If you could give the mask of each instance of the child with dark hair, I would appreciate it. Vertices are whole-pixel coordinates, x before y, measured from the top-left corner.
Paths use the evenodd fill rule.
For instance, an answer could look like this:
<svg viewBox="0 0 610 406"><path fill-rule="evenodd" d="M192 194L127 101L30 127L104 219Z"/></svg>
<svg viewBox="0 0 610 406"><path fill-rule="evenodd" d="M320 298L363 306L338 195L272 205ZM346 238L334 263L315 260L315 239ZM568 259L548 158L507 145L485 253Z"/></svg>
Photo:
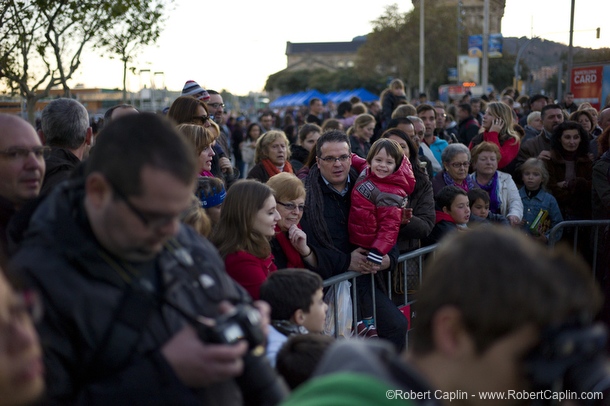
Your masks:
<svg viewBox="0 0 610 406"><path fill-rule="evenodd" d="M368 166L360 175L352 192L352 203L348 223L350 242L363 248L368 251L367 260L373 265L379 266L384 255L388 253L396 243L402 218L402 212L407 203L408 195L412 193L415 187L415 179L410 161L405 157L401 146L394 140L387 138L383 138L376 141L371 147L366 160Z"/></svg>
<svg viewBox="0 0 610 406"><path fill-rule="evenodd" d="M269 275L260 288L260 299L266 301L271 307L271 321L267 343L267 356L271 364L275 366L276 356L282 345L287 341L289 336L302 334L323 333L328 305L323 300L323 281L319 275L306 269L291 268L279 270Z"/></svg>
<svg viewBox="0 0 610 406"><path fill-rule="evenodd" d="M349 242L366 250L367 260L362 266L362 271L379 271L383 258L396 244L402 220L403 210L406 206L408 201L408 195L413 192L415 185L415 179L410 161L404 155L402 147L394 140L387 138L378 139L371 147L366 160L368 165L361 173L351 193L352 202L348 220ZM372 299L366 296L360 302L361 320L357 325L358 333L367 337L377 337L373 313Z"/></svg>
<svg viewBox="0 0 610 406"><path fill-rule="evenodd" d="M305 335L294 335L288 338L277 354L276 368L278 372L285 380L292 391L300 385L307 381L311 377L319 362L327 350L335 341L334 337L314 334L307 334Z"/></svg>
<svg viewBox="0 0 610 406"><path fill-rule="evenodd" d="M494 213L490 211L490 197L487 191L477 188L469 190L467 193L471 212L470 222L494 223L504 225L510 225L510 223L506 217L500 214Z"/></svg>
<svg viewBox="0 0 610 406"><path fill-rule="evenodd" d="M442 188L435 196L436 214L436 223L430 234L426 238L423 245L432 245L437 243L446 235L454 231L467 229L467 224L470 218L470 207L467 192L458 186L450 185Z"/></svg>
<svg viewBox="0 0 610 406"><path fill-rule="evenodd" d="M211 222L211 228L213 229L219 221L220 217L222 204L226 196L226 191L223 183L219 178L211 177L202 177L197 179L197 187L195 191L195 195L199 199L201 207L204 209Z"/></svg>

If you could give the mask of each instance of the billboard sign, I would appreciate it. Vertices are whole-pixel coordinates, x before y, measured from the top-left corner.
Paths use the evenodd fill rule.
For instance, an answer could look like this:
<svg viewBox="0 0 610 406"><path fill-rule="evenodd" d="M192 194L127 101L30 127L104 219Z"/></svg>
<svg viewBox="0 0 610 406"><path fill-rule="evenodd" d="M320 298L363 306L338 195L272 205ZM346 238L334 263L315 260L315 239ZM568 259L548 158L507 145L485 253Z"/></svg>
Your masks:
<svg viewBox="0 0 610 406"><path fill-rule="evenodd" d="M604 76L606 77L606 81L610 81L610 65L597 65L599 66L594 66L575 68L572 69L571 76L570 89L574 95L575 102L579 104L586 102L590 103L595 109L599 110L602 106L602 87Z"/></svg>
<svg viewBox="0 0 610 406"><path fill-rule="evenodd" d="M488 47L488 58L495 58L502 57L503 45L503 38L501 33L497 33L493 34L489 34ZM483 54L483 35L470 35L468 41L468 56L475 58L482 58Z"/></svg>
<svg viewBox="0 0 610 406"><path fill-rule="evenodd" d="M475 57L470 57L467 55L458 55L458 83L469 82L480 83L479 77L480 67L480 59Z"/></svg>

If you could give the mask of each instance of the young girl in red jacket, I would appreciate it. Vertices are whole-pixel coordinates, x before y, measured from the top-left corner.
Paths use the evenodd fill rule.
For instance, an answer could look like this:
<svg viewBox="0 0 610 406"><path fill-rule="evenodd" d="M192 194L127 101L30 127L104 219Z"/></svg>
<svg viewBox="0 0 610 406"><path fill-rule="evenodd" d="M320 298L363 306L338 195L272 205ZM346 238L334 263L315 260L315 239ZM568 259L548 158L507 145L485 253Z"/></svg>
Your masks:
<svg viewBox="0 0 610 406"><path fill-rule="evenodd" d="M379 266L383 258L392 248L396 244L402 217L402 210L406 205L408 195L412 193L415 186L415 180L410 162L404 155L400 146L396 141L387 138L377 140L372 146L367 157L368 166L361 173L352 192L351 199L351 207L348 224L350 242L368 250L367 260L375 266Z"/></svg>
<svg viewBox="0 0 610 406"><path fill-rule="evenodd" d="M350 242L368 251L367 260L362 269L363 273L374 272L380 269L383 258L396 244L401 223L403 209L406 205L409 194L413 192L415 185L415 180L410 161L405 157L402 149L396 141L387 138L383 138L376 141L371 147L366 160L367 164L356 182L351 195L351 205L348 223ZM372 303L365 303L371 298L361 298L361 321L358 326L358 334L367 337L376 337L376 332L372 315Z"/></svg>

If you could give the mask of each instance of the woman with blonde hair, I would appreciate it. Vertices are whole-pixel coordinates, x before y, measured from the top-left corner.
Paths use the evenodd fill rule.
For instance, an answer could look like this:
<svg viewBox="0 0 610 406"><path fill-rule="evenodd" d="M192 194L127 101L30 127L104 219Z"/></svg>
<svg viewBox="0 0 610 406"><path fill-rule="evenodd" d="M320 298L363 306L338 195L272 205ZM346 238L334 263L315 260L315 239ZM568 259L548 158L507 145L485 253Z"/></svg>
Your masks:
<svg viewBox="0 0 610 406"><path fill-rule="evenodd" d="M290 155L289 141L284 132L277 130L270 130L257 139L254 161L255 165L249 172L247 178L259 180L260 182L265 183L274 175L283 172L294 173L293 169L289 161Z"/></svg>
<svg viewBox="0 0 610 406"><path fill-rule="evenodd" d="M477 145L482 142L489 142L498 146L502 157L498 163L498 169L502 169L506 167L515 160L519 152L521 138L514 128L515 124L512 108L501 102L492 102L487 105L480 132L470 143L469 148L471 150ZM509 168L504 170L510 173L512 172Z"/></svg>
<svg viewBox="0 0 610 406"><path fill-rule="evenodd" d="M260 285L265 281L269 274L277 269L274 263L269 241L275 234L275 227L281 217L277 210L276 202L271 187L254 180L240 180L228 191L224 201L219 223L211 237L225 263L227 273L238 283L246 289L256 301L259 297Z"/></svg>
<svg viewBox="0 0 610 406"><path fill-rule="evenodd" d="M185 138L192 147L199 163L197 170L198 177L211 177L215 176L211 172L212 160L215 155L213 148L213 145L215 138L211 132L207 128L200 125L192 124L181 124L176 128Z"/></svg>
<svg viewBox="0 0 610 406"><path fill-rule="evenodd" d="M374 133L376 122L374 117L369 114L360 114L355 120L352 126L348 129L347 134L349 136L351 147L351 151L362 158L366 159L371 146L370 140Z"/></svg>

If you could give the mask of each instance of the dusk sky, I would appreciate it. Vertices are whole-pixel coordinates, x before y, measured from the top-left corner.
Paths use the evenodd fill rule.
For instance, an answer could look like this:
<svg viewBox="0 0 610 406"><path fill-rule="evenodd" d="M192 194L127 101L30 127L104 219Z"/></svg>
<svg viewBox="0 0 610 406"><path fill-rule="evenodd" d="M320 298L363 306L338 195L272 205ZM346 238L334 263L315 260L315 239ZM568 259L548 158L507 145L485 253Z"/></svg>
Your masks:
<svg viewBox="0 0 610 406"><path fill-rule="evenodd" d="M255 2L243 0L226 0L222 2L204 2L197 0L177 0L158 45L147 49L133 65L138 71L148 69L152 72L163 72L166 86L171 90L180 90L186 80L193 79L205 87L219 91L225 89L237 95L245 95L252 91L261 91L269 75L286 67L286 42L320 42L351 41L354 37L371 32L371 22L383 14L387 5L398 4L401 13L412 9L412 1L360 0L345 1L311 0L296 7L281 0L260 0ZM536 36L568 44L571 0L507 0L502 26L504 37ZM610 0L576 0L574 45L593 48L610 47L610 27L605 23L610 13ZM99 52L88 52L73 83L83 83L88 87L118 88L122 82L122 67L118 60L98 57ZM145 84L150 87L150 77L128 74L128 88L135 91ZM601 27L601 39L595 37L596 27Z"/></svg>

